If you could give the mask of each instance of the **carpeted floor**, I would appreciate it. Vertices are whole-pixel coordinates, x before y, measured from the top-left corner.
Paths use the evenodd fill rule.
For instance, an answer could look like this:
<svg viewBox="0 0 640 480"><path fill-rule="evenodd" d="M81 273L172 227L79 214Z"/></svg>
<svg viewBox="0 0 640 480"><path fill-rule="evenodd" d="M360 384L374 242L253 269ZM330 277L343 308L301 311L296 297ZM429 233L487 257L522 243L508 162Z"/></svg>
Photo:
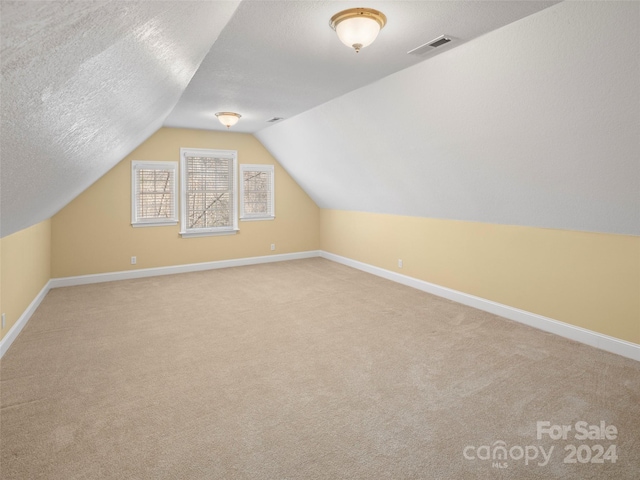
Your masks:
<svg viewBox="0 0 640 480"><path fill-rule="evenodd" d="M1 362L1 478L6 479L478 479L490 478L637 479L640 475L640 363L588 347L321 259L313 259L57 289L51 291ZM568 425L567 439L537 438L537 422L546 422L552 435ZM606 438L577 440L583 420L596 435L604 421Z"/></svg>

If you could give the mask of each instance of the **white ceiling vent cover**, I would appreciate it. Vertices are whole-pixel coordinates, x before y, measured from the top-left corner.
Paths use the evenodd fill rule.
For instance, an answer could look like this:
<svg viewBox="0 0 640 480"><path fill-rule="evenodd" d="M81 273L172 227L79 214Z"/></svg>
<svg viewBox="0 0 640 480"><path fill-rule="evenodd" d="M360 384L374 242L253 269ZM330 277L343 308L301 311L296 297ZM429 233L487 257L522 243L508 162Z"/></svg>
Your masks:
<svg viewBox="0 0 640 480"><path fill-rule="evenodd" d="M425 55L432 52L437 48L452 42L454 39L453 37L446 35L441 35L431 41L417 47L407 52L408 54L415 55Z"/></svg>

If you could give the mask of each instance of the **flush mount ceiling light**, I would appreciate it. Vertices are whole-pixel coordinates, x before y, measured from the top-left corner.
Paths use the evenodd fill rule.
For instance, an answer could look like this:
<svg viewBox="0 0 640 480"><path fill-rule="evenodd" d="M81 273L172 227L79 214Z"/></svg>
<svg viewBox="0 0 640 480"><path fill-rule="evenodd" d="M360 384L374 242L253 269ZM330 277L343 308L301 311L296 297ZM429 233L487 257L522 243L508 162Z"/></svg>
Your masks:
<svg viewBox="0 0 640 480"><path fill-rule="evenodd" d="M237 113L231 112L219 112L215 114L216 116L222 124L226 126L228 129L232 126L236 124L241 117L241 115Z"/></svg>
<svg viewBox="0 0 640 480"><path fill-rule="evenodd" d="M363 48L371 44L376 38L379 32L385 25L387 20L385 15L378 10L366 8L352 8L340 12L332 16L329 24L336 32L340 40L346 45L354 48L357 53Z"/></svg>

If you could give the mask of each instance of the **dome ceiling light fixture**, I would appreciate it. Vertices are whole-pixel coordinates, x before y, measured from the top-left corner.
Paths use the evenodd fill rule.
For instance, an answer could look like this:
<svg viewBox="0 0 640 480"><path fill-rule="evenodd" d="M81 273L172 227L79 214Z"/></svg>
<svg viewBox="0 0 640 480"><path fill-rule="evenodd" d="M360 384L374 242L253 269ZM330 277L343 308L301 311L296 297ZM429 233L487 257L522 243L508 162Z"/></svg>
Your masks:
<svg viewBox="0 0 640 480"><path fill-rule="evenodd" d="M241 117L241 115L237 113L231 112L217 112L215 114L219 121L229 129L232 126L236 124Z"/></svg>
<svg viewBox="0 0 640 480"><path fill-rule="evenodd" d="M346 45L354 48L357 54L363 48L371 44L376 38L380 30L385 26L387 19L383 13L377 10L368 8L352 8L337 13L331 17L330 24L331 28L335 30L340 40Z"/></svg>

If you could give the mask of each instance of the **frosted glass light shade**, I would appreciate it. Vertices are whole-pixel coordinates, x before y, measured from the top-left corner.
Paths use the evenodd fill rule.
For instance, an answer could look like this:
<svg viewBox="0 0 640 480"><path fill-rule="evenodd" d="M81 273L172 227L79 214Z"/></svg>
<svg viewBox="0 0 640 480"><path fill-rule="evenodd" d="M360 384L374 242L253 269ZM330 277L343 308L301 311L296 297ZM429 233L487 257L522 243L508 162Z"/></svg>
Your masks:
<svg viewBox="0 0 640 480"><path fill-rule="evenodd" d="M346 46L353 47L357 51L373 43L380 30L379 24L375 21L366 17L347 19L336 26L336 31L339 38Z"/></svg>
<svg viewBox="0 0 640 480"><path fill-rule="evenodd" d="M241 117L241 115L237 113L231 112L219 112L215 114L219 121L228 128L236 124Z"/></svg>
<svg viewBox="0 0 640 480"><path fill-rule="evenodd" d="M336 32L340 40L346 45L353 48L358 52L363 48L373 43L380 31L386 23L386 16L377 10L362 8L353 8L335 14L331 19L330 25Z"/></svg>

